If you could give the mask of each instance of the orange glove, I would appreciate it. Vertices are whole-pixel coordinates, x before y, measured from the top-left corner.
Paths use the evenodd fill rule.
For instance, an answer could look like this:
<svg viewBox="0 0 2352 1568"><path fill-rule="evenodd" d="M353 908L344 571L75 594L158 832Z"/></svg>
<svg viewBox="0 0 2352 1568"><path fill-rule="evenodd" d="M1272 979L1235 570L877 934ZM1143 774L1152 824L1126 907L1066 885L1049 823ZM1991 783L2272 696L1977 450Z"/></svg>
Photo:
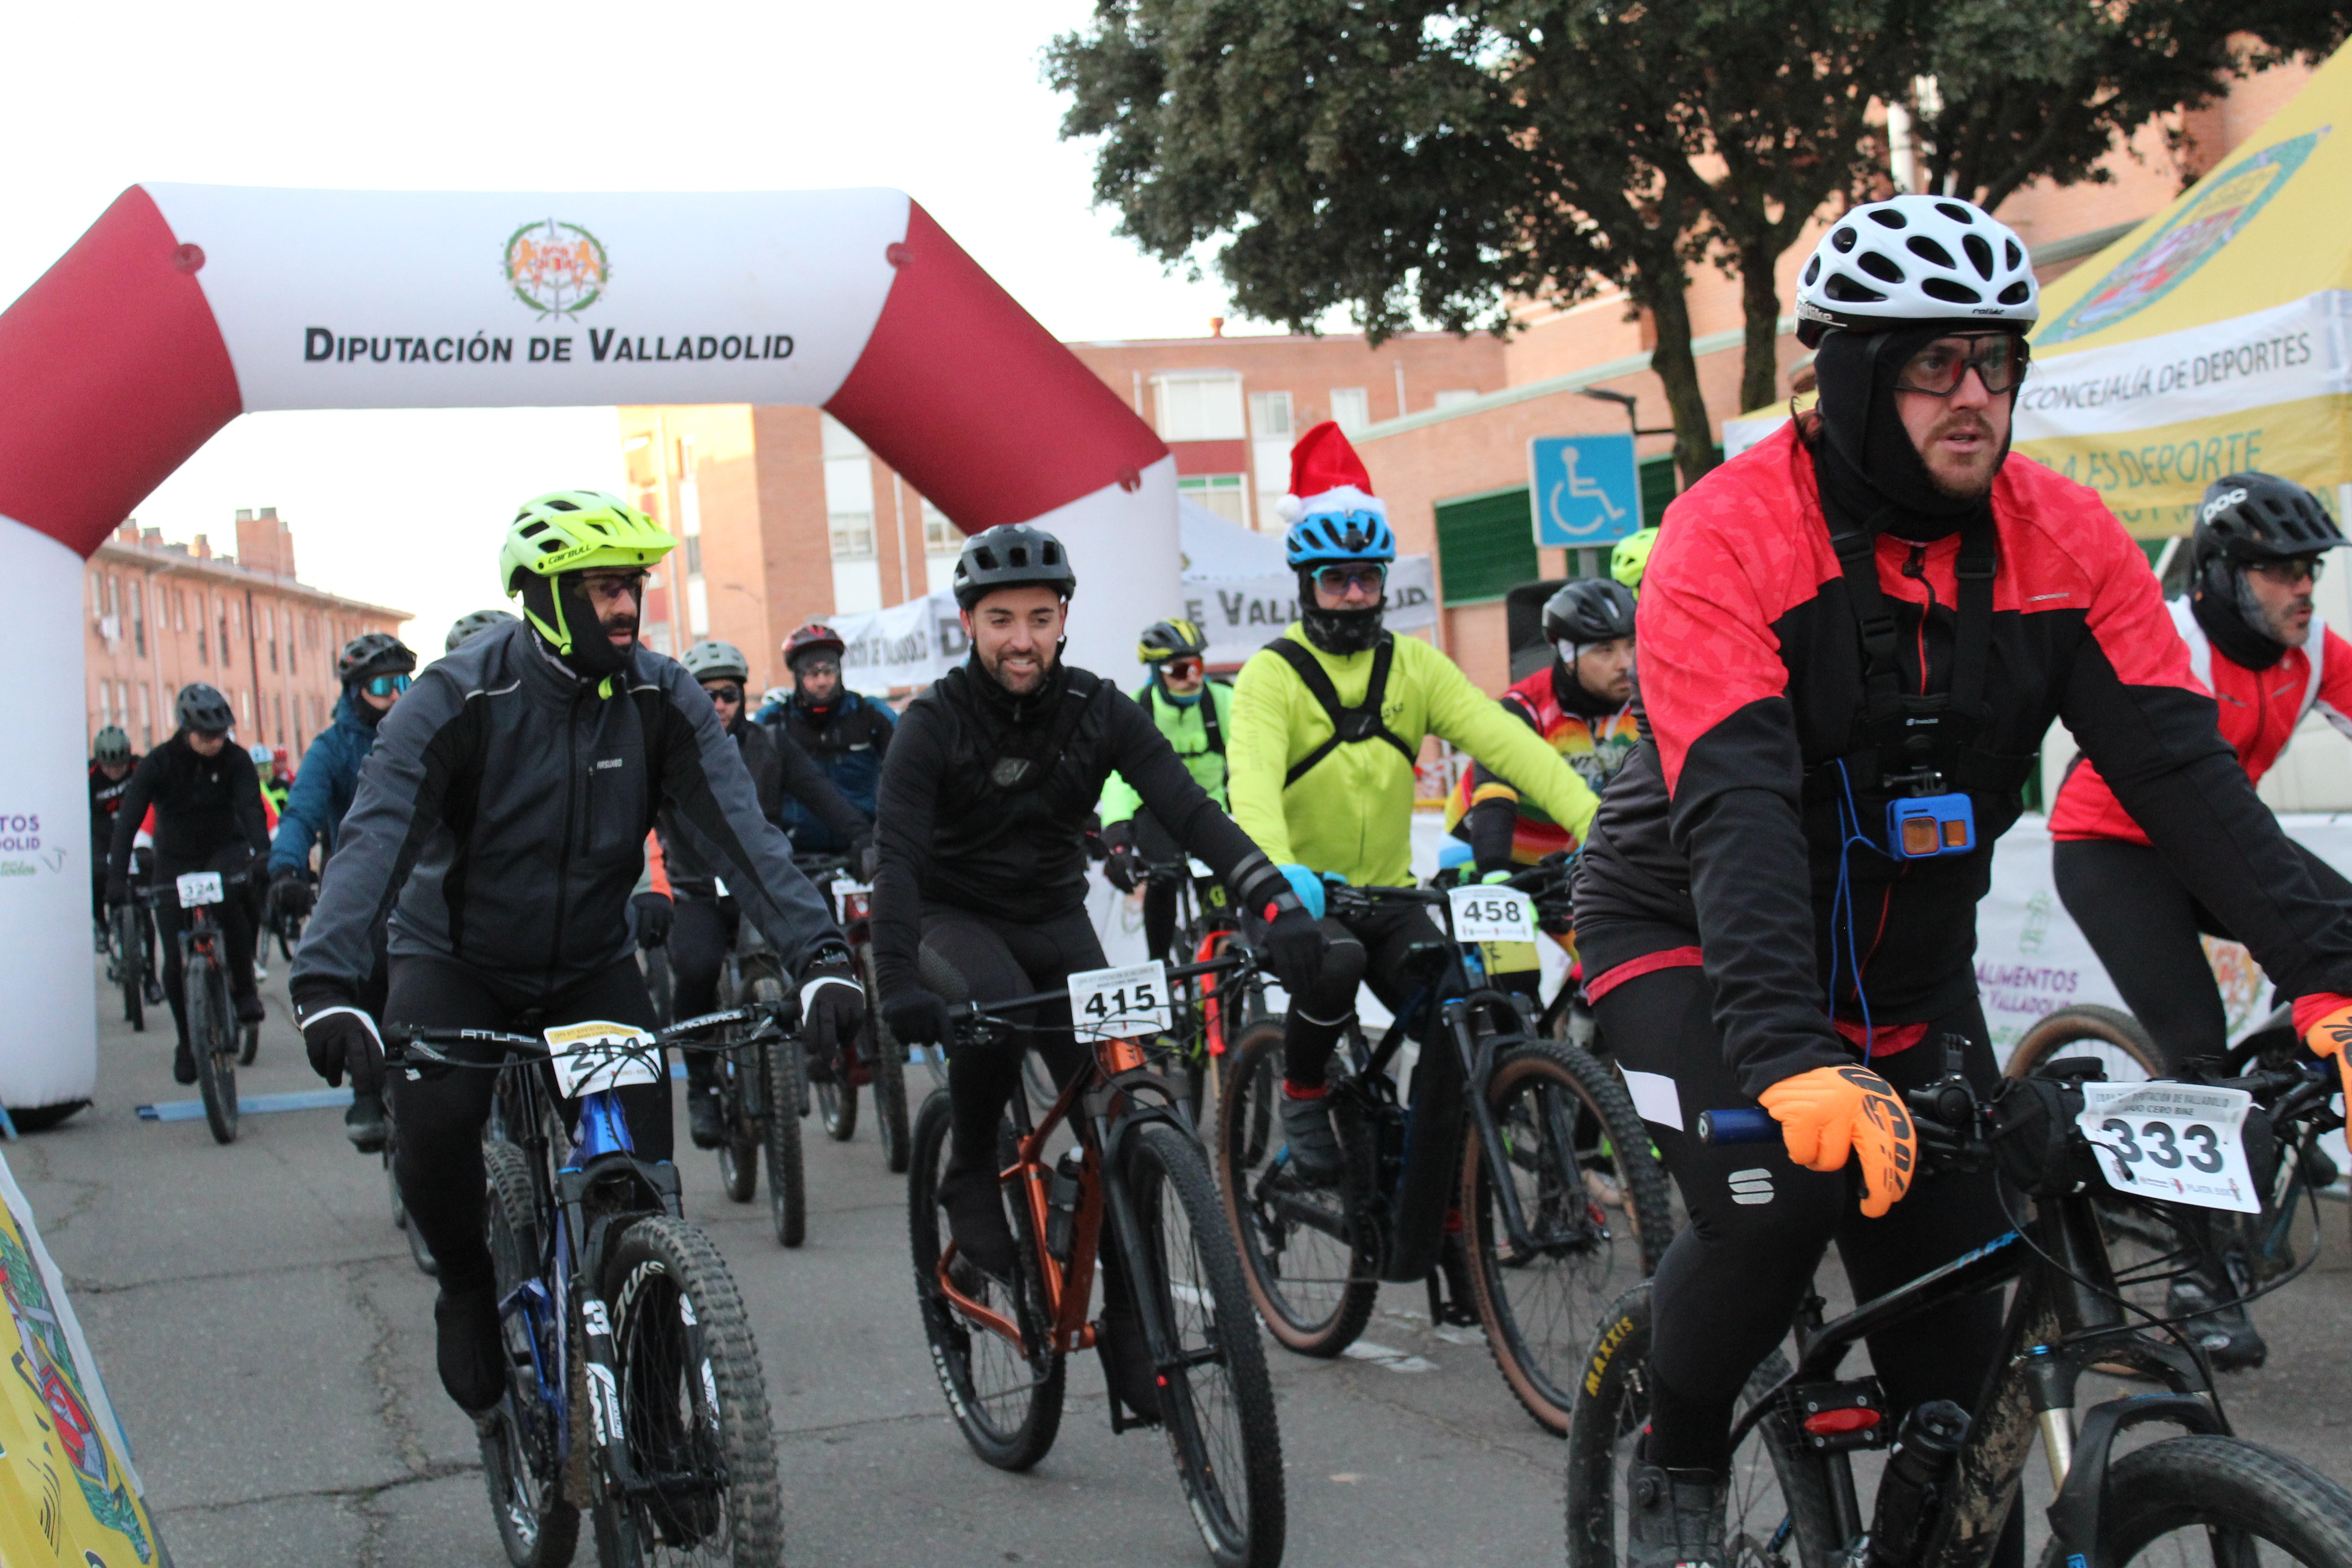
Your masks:
<svg viewBox="0 0 2352 1568"><path fill-rule="evenodd" d="M2294 1004L2294 1021L2306 1046L2317 1056L2336 1058L2346 1092L2347 1110L2352 1110L2352 1053L2347 1050L2352 1044L2352 997L2323 993L2298 997Z"/></svg>
<svg viewBox="0 0 2352 1568"><path fill-rule="evenodd" d="M1906 1192L1916 1167L1916 1132L1902 1101L1885 1079L1861 1066L1821 1067L1773 1084L1759 1097L1765 1109L1781 1124L1786 1149L1791 1161L1819 1172L1833 1172L1845 1166L1850 1152L1858 1156L1864 1183L1860 1212L1866 1217L1883 1217Z"/></svg>

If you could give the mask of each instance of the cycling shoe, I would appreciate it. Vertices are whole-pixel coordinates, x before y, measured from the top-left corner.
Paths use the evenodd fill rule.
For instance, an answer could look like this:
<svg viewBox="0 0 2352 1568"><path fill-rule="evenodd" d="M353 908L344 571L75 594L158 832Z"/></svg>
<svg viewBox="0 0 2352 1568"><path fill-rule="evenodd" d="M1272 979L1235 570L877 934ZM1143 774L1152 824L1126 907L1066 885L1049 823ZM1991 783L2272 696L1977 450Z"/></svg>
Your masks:
<svg viewBox="0 0 2352 1568"><path fill-rule="evenodd" d="M176 1045L173 1066L173 1075L175 1082L182 1085L194 1085L197 1080L197 1069L189 1043L184 1040Z"/></svg>
<svg viewBox="0 0 2352 1568"><path fill-rule="evenodd" d="M1107 1303L1097 1325L1096 1346L1109 1388L1122 1405L1142 1421L1156 1421L1160 1417L1160 1374L1151 1358L1139 1314L1130 1303Z"/></svg>
<svg viewBox="0 0 2352 1568"><path fill-rule="evenodd" d="M725 1122L719 1096L711 1090L693 1090L688 1097L690 1138L695 1146L701 1149L717 1149L725 1140Z"/></svg>
<svg viewBox="0 0 2352 1568"><path fill-rule="evenodd" d="M1328 1094L1297 1099L1286 1082L1280 1093L1280 1115L1288 1148L1288 1167L1294 1174L1310 1185L1326 1186L1335 1184L1344 1172L1344 1160L1329 1113Z"/></svg>
<svg viewBox="0 0 2352 1568"><path fill-rule="evenodd" d="M495 1407L507 1393L507 1356L501 1333L495 1285L488 1284L467 1290L442 1289L435 1305L437 1369L446 1392L462 1408L472 1414Z"/></svg>
<svg viewBox="0 0 2352 1568"><path fill-rule="evenodd" d="M940 1179L937 1200L946 1211L960 1258L1000 1281L1010 1281L1017 1266L1017 1256L998 1180L992 1172L951 1170Z"/></svg>
<svg viewBox="0 0 2352 1568"><path fill-rule="evenodd" d="M1727 1487L1725 1478L1706 1470L1666 1468L1650 1464L1637 1455L1629 1465L1627 1481L1627 1540L1622 1568L1721 1568L1729 1562L1725 1551Z"/></svg>
<svg viewBox="0 0 2352 1568"><path fill-rule="evenodd" d="M263 1002L257 990L233 997L233 1008L239 1024L250 1025L263 1022L267 1016Z"/></svg>
<svg viewBox="0 0 2352 1568"><path fill-rule="evenodd" d="M388 1140L388 1129L380 1095L355 1092L352 1103L344 1116L344 1134L360 1152L379 1153Z"/></svg>
<svg viewBox="0 0 2352 1568"><path fill-rule="evenodd" d="M144 985L144 994L145 1004L150 1006L162 1005L167 1001L167 994L160 979L150 977Z"/></svg>
<svg viewBox="0 0 2352 1568"><path fill-rule="evenodd" d="M2224 1285L2217 1289L2213 1283L2190 1277L2175 1280L2168 1295L2167 1316L2186 1320L2181 1328L2203 1351L2214 1370L2221 1372L2258 1369L2266 1363L2267 1343L2253 1325L2233 1286Z"/></svg>

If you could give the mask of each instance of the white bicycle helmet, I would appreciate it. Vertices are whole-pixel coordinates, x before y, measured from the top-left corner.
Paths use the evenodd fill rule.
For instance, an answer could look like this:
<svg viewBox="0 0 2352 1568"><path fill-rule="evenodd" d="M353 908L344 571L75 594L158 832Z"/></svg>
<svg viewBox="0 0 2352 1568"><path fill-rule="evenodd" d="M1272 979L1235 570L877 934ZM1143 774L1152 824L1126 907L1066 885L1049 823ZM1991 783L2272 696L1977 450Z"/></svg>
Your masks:
<svg viewBox="0 0 2352 1568"><path fill-rule="evenodd" d="M1800 341L1811 349L1832 327L1865 332L1895 324L1947 321L2025 329L2039 318L2038 289L2025 246L2009 227L1967 200L1937 195L1905 195L1853 208L1824 235L1801 275L1796 308Z"/></svg>
<svg viewBox="0 0 2352 1568"><path fill-rule="evenodd" d="M749 682L748 662L740 649L732 644L718 639L704 639L688 647L679 659L688 673L698 680L730 679L740 682Z"/></svg>

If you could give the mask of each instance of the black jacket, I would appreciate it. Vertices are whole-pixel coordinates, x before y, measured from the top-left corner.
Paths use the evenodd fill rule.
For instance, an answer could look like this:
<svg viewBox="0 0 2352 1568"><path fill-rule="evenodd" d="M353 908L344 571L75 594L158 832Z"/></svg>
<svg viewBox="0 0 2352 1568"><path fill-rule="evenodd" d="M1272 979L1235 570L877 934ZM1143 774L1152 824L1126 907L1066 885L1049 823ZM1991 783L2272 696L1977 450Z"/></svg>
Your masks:
<svg viewBox="0 0 2352 1568"><path fill-rule="evenodd" d="M790 831L785 807L787 795L833 827L846 844L871 833L866 823L833 785L821 768L785 734L739 716L731 731L751 780L761 816L782 830ZM715 879L723 878L679 829L673 811L665 807L658 823L667 869L676 897L716 898Z"/></svg>
<svg viewBox="0 0 2352 1568"><path fill-rule="evenodd" d="M1058 667L1045 690L1018 700L969 663L934 683L908 708L890 746L881 778L873 929L878 979L885 994L915 984L922 906L941 903L1016 921L1043 921L1081 907L1087 893L1085 829L1109 773L1118 772L1187 852L1202 859L1238 893L1277 875L1248 837L1210 799L1142 709L1116 687L1084 670Z"/></svg>
<svg viewBox="0 0 2352 1568"><path fill-rule="evenodd" d="M151 805L155 808L155 869L166 879L194 870L221 868L222 852L249 849L255 856L267 856L269 841L257 773L249 756L231 740L212 758L199 757L181 731L146 754L135 767L117 806L109 858L110 883L126 879L134 839Z"/></svg>
<svg viewBox="0 0 2352 1568"><path fill-rule="evenodd" d="M676 661L639 647L624 674L596 684L581 679L543 653L525 625L487 631L426 668L380 726L292 972L291 990L302 1011L352 1000L374 964L373 929L388 910L392 956L445 955L553 990L624 960L635 950L626 914L657 812L670 810L683 839L724 873L747 914L797 969L842 940L821 898L792 865L788 842L761 812L739 750L719 726L708 696Z"/></svg>

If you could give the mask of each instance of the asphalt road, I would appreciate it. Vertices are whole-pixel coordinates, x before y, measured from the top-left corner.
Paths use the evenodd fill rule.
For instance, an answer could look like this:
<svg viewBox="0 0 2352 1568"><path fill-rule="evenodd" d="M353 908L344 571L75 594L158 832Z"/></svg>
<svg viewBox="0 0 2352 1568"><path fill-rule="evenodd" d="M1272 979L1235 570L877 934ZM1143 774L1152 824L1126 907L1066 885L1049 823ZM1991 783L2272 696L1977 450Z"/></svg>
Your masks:
<svg viewBox="0 0 2352 1568"><path fill-rule="evenodd" d="M170 1080L168 1016L133 1036L102 990L99 1101L65 1125L5 1149L70 1287L173 1555L182 1565L501 1564L469 1424L441 1393L432 1364L432 1292L393 1226L379 1163L351 1152L332 1110L249 1116L235 1146L215 1146L202 1121L140 1122L136 1105L193 1097ZM770 1239L764 1205L731 1205L719 1188L715 1156L687 1151L687 1212L719 1239L751 1308L779 1437L793 1564L1196 1564L1203 1561L1161 1438L1150 1432L1111 1435L1094 1358L1074 1361L1069 1410L1055 1450L1029 1475L1008 1476L979 1462L950 1423L919 1331L908 1273L902 1178L889 1177L869 1126L847 1145L831 1144L811 1122L808 1244L789 1253ZM1389 1289L1361 1358L1318 1363L1270 1348L1287 1468L1290 1564L1401 1564L1561 1561L1561 1451L1511 1401L1475 1331L1431 1331L1420 1291ZM2237 1426L2350 1483L2352 1291L2341 1207L2329 1205L2321 1263L2262 1311L2273 1361L2226 1385ZM315 1089L285 1006L282 964L265 987L271 1012L257 1065L239 1074L246 1093Z"/></svg>

